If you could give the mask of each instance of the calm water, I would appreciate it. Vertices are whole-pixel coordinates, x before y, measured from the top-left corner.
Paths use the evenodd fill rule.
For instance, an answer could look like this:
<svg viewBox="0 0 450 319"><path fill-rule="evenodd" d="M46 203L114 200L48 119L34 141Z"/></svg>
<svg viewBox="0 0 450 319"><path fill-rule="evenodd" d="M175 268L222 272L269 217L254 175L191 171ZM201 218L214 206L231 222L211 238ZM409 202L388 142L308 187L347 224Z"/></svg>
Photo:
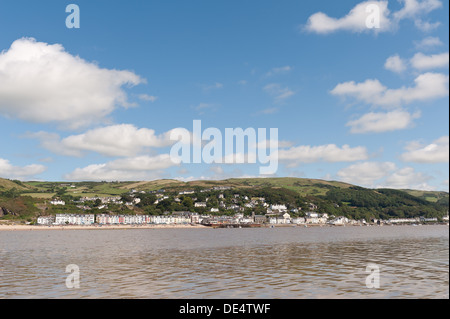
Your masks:
<svg viewBox="0 0 450 319"><path fill-rule="evenodd" d="M385 226L381 227L304 227L245 229L170 229L7 231L0 232L0 298L258 298L449 298L449 226ZM380 267L380 289L370 289L366 287L366 267L371 262ZM67 289L65 282L68 275L65 271L68 264L77 264L80 270L80 289Z"/></svg>

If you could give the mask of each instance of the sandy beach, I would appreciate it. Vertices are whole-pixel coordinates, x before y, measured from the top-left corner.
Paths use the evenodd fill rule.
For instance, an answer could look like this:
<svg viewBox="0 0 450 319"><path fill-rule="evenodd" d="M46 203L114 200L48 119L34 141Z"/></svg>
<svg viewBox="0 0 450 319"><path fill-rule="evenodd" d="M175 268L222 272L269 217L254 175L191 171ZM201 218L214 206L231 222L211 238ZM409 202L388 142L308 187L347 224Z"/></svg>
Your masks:
<svg viewBox="0 0 450 319"><path fill-rule="evenodd" d="M0 231L30 231L37 230L35 231L44 230L102 230L125 229L178 229L182 228L193 229L207 229L211 227L200 225L164 225L103 225L102 226L96 225L89 226L73 225L55 226L33 225L0 225Z"/></svg>

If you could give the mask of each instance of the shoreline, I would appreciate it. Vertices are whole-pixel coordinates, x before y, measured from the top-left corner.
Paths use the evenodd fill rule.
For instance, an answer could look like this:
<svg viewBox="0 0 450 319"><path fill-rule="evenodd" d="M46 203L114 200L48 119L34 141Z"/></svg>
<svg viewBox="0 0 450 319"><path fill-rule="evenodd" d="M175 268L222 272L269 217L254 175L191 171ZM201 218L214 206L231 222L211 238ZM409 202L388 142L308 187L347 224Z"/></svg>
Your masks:
<svg viewBox="0 0 450 319"><path fill-rule="evenodd" d="M153 224L149 225L76 225L54 225L50 226L42 225L0 225L0 231L30 231L37 230L35 231L46 230L114 230L137 229L214 229L217 227L213 227L199 224L190 225L192 224ZM295 227L304 228L317 227L321 228L336 227L381 227L404 226L414 226L412 225L385 225L381 226L377 225L365 225L367 226L359 225L325 225L313 224L305 226L306 225L283 224L285 225L273 225L273 228L291 228ZM258 227L242 227L245 228L271 228L271 224ZM432 225L439 225L443 226L447 224L429 224ZM219 229L227 229L227 227L222 227ZM426 225L414 225L417 226L428 226Z"/></svg>
<svg viewBox="0 0 450 319"><path fill-rule="evenodd" d="M197 229L204 229L211 228L206 226L200 225L166 225L160 224L162 225L101 225L103 226L95 225L54 225L50 226L42 225L0 225L0 231L13 231L52 230L110 230L133 229Z"/></svg>

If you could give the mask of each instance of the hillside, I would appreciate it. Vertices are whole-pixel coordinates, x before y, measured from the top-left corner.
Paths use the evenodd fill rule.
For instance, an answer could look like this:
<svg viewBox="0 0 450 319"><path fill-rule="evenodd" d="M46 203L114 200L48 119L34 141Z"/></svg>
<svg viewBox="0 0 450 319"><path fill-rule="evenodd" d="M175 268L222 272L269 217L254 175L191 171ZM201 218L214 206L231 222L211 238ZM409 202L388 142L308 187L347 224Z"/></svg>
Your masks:
<svg viewBox="0 0 450 319"><path fill-rule="evenodd" d="M25 190L29 188L27 185L22 182L18 181L1 178L0 179L0 192L2 192L10 190L14 188L15 188L18 190Z"/></svg>
<svg viewBox="0 0 450 319"><path fill-rule="evenodd" d="M217 198L222 192L230 201L236 193L249 198L256 197L265 197L268 204L285 204L291 209L297 208L303 212L308 210L311 204L317 205L319 212L339 216L346 216L357 219L422 216L442 218L447 213L449 205L449 194L445 192L435 192L412 190L368 189L341 182L312 179L285 177L287 178L235 178L223 180L202 180L187 182L167 179L151 181L131 182L47 182L43 181L25 182L0 179L0 211L3 207L2 219L22 219L33 220L40 215L62 212L73 213L83 213L76 203L80 198L115 197L125 198L124 202L128 202L136 195L128 195L133 191L142 199L141 203L133 207L122 205L112 205L97 213L138 213L161 214L166 211L174 211L193 210L201 213L207 211L193 207L193 201L204 201L208 196L213 200L208 203L208 210L213 202L218 206ZM61 208L48 204L51 198L60 198L69 204ZM163 193L169 199L158 204L154 203L157 197L155 193ZM181 201L175 201L181 191L190 191L187 196L181 195ZM253 210L259 214L264 214L264 209L260 208ZM233 213L222 208L219 213ZM185 197L193 197L187 201Z"/></svg>
<svg viewBox="0 0 450 319"><path fill-rule="evenodd" d="M292 190L303 196L310 195L325 195L330 187L347 188L353 186L353 185L341 182L333 181L328 181L316 179L310 179L287 177L282 178L234 178L230 179L213 181L199 180L198 181L184 182L176 180L168 180L168 179L145 182L132 183L122 187L127 190L134 189L141 191L153 191L161 189L170 190L193 189L197 187L204 188L218 187L247 188L261 187L284 188Z"/></svg>

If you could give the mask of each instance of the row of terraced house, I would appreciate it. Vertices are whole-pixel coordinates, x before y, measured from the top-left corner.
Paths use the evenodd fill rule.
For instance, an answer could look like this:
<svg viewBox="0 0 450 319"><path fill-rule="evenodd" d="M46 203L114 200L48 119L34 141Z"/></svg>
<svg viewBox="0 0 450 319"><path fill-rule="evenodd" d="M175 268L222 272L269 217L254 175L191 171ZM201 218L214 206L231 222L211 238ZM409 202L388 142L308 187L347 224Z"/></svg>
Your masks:
<svg viewBox="0 0 450 319"><path fill-rule="evenodd" d="M54 216L40 216L37 220L37 224L42 225L91 225L96 223L105 225L110 224L180 224L199 223L199 215L195 213L190 214L164 215L163 216L143 215L118 215L100 214L96 215L92 214L57 214Z"/></svg>

